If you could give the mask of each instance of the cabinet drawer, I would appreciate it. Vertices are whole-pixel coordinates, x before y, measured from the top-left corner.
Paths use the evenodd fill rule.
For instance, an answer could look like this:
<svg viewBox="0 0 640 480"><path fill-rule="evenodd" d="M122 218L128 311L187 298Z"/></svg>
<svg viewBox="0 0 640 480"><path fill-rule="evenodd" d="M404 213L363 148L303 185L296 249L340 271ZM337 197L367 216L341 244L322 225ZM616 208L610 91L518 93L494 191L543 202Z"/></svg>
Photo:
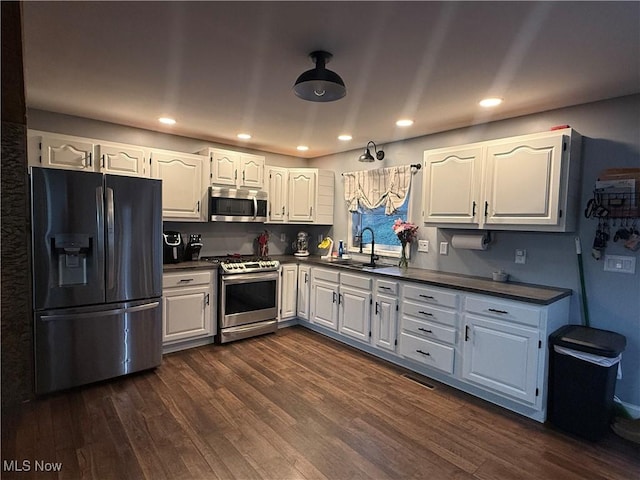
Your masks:
<svg viewBox="0 0 640 480"><path fill-rule="evenodd" d="M403 295L404 299L408 299L420 302L433 304L453 308L457 308L459 295L450 291L419 286L412 284L405 284L403 288Z"/></svg>
<svg viewBox="0 0 640 480"><path fill-rule="evenodd" d="M447 373L452 374L454 362L454 348L433 342L426 339L418 338L410 334L402 332L400 338L400 353L404 356L425 365L442 370Z"/></svg>
<svg viewBox="0 0 640 480"><path fill-rule="evenodd" d="M376 292L381 293L392 295L398 295L398 283L390 281L382 280L376 280Z"/></svg>
<svg viewBox="0 0 640 480"><path fill-rule="evenodd" d="M370 277L342 273L340 276L340 284L366 290L371 292L372 282L372 278Z"/></svg>
<svg viewBox="0 0 640 480"><path fill-rule="evenodd" d="M458 317L456 312L439 308L424 304L419 304L408 301L404 301L402 306L403 314L413 316L424 320L437 322L455 327L458 325Z"/></svg>
<svg viewBox="0 0 640 480"><path fill-rule="evenodd" d="M539 326L541 315L541 309L538 307L530 306L517 302L513 302L500 300L489 297L483 297L468 295L465 301L465 310L471 312L500 319L507 320L535 327Z"/></svg>
<svg viewBox="0 0 640 480"><path fill-rule="evenodd" d="M339 272L333 270L317 268L312 268L311 272L312 280L322 280L333 283L339 283Z"/></svg>
<svg viewBox="0 0 640 480"><path fill-rule="evenodd" d="M405 331L424 337L446 343L455 344L456 338L456 329L436 324L431 322L419 320L407 317L403 317L402 322L402 327Z"/></svg>
<svg viewBox="0 0 640 480"><path fill-rule="evenodd" d="M165 273L163 276L163 289L175 287L180 287L198 285L209 284L211 281L211 273L207 271L199 272L192 272L194 271L186 273Z"/></svg>

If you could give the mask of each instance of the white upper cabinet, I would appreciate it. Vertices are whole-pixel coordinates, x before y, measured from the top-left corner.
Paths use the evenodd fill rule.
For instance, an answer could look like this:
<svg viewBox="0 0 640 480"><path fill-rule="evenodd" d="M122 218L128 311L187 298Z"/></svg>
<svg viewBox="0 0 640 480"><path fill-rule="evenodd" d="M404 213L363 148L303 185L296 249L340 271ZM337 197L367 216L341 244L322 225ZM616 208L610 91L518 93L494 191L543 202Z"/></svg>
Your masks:
<svg viewBox="0 0 640 480"><path fill-rule="evenodd" d="M220 149L210 148L206 148L198 153L206 155L210 158L210 181L212 185L225 185L231 187L240 187L256 189L260 189L264 187L264 179L265 157L261 156Z"/></svg>
<svg viewBox="0 0 640 480"><path fill-rule="evenodd" d="M557 225L560 213L561 168L563 161L563 148L567 140L564 135L550 134L540 138L524 139L492 144L487 147L486 163L487 173L485 179L485 225L515 224L530 225Z"/></svg>
<svg viewBox="0 0 640 480"><path fill-rule="evenodd" d="M142 148L133 146L114 143L100 143L96 148L96 155L99 165L100 171L104 173L126 175L141 177L150 177L150 167L149 163L145 158L145 153Z"/></svg>
<svg viewBox="0 0 640 480"><path fill-rule="evenodd" d="M207 221L208 177L208 158L200 155L189 154L157 150L152 150L151 155L151 161L152 177L163 180L162 191L163 213L163 221Z"/></svg>
<svg viewBox="0 0 640 480"><path fill-rule="evenodd" d="M508 138L444 149L425 151L424 158L423 219L425 223L445 227L566 232L575 230L579 190L581 136L568 128L544 133Z"/></svg>
<svg viewBox="0 0 640 480"><path fill-rule="evenodd" d="M282 223L287 220L286 207L287 207L288 177L288 169L280 167L266 166L266 172L269 204L268 221L274 223Z"/></svg>
<svg viewBox="0 0 640 480"><path fill-rule="evenodd" d="M63 135L51 134L44 132L29 131L29 164L32 166L39 166L53 168L84 171L98 171L94 156L95 142L88 139Z"/></svg>
<svg viewBox="0 0 640 480"><path fill-rule="evenodd" d="M478 224L478 213L481 196L480 188L481 184L482 156L483 150L481 146L465 148L450 148L424 152L424 221L428 223L451 223Z"/></svg>
<svg viewBox="0 0 640 480"><path fill-rule="evenodd" d="M316 194L317 175L315 171L310 169L289 169L288 208L288 220L291 222L313 222L314 218L313 214L314 202Z"/></svg>

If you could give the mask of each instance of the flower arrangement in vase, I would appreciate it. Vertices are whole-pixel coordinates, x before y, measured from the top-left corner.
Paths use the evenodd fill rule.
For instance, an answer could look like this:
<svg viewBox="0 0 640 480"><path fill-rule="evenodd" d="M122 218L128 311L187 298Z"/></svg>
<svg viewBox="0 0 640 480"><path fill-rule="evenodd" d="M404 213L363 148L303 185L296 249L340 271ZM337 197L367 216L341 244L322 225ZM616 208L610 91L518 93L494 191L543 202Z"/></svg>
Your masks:
<svg viewBox="0 0 640 480"><path fill-rule="evenodd" d="M399 268L408 268L408 260L406 254L406 246L416 239L417 235L418 226L412 223L398 219L394 223L392 227L401 244L401 257L399 263Z"/></svg>

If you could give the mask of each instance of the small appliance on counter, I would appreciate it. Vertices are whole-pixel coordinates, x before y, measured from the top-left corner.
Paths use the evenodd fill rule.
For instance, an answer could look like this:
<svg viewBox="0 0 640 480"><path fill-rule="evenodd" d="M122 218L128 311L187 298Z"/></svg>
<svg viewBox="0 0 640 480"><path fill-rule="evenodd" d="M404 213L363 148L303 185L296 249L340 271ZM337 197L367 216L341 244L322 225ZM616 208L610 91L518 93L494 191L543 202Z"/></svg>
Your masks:
<svg viewBox="0 0 640 480"><path fill-rule="evenodd" d="M163 264L178 263L182 261L184 257L184 244L180 232L174 231L163 231Z"/></svg>
<svg viewBox="0 0 640 480"><path fill-rule="evenodd" d="M189 234L189 240L185 248L184 257L184 261L196 261L199 259L200 251L203 245L201 241L202 235L200 234Z"/></svg>
<svg viewBox="0 0 640 480"><path fill-rule="evenodd" d="M309 256L308 246L309 244L309 236L307 232L302 231L297 234L297 239L293 243L293 247L296 251L294 253L295 256L304 257Z"/></svg>

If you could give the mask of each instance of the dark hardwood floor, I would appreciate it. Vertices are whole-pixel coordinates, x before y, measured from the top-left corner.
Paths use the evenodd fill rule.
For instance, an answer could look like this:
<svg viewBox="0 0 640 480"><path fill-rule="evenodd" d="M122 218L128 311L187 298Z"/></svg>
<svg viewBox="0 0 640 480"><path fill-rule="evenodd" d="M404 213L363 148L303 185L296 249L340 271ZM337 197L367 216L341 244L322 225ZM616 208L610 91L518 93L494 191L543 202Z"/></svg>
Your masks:
<svg viewBox="0 0 640 480"><path fill-rule="evenodd" d="M292 327L274 334L220 346L208 346L168 355L156 370L43 398L23 406L19 411L2 411L2 478L119 479L401 479L640 479L640 448L612 434L599 443L586 442L437 383L432 390L402 376L403 370L300 327ZM11 461L15 459L22 472L7 471ZM61 462L60 472L35 471L55 467L54 462Z"/></svg>

